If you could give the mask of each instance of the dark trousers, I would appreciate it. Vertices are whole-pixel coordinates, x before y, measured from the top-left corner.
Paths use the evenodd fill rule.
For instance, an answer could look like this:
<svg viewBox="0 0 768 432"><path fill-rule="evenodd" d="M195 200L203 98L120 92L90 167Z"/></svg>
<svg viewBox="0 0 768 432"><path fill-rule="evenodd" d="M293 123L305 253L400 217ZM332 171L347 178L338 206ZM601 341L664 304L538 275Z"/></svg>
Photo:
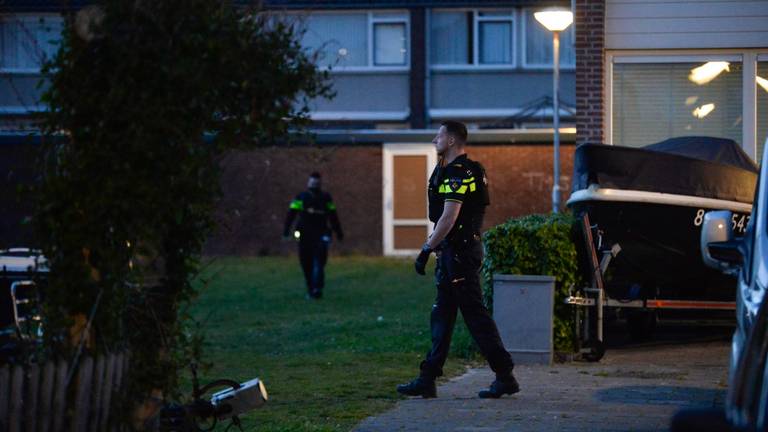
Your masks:
<svg viewBox="0 0 768 432"><path fill-rule="evenodd" d="M311 295L320 295L324 286L324 270L327 260L327 255L329 240L329 236L311 235L306 235L302 234L299 241L299 259L303 271L308 292Z"/></svg>
<svg viewBox="0 0 768 432"><path fill-rule="evenodd" d="M500 377L505 377L512 371L514 364L510 355L504 347L495 324L488 310L483 304L479 274L479 269L483 258L482 244L476 240L461 249L449 246L444 246L437 262L436 274L437 296L431 312L431 328L432 346L421 366L421 376L433 379L443 374L443 366L447 358L458 309L460 310L468 329L493 371Z"/></svg>

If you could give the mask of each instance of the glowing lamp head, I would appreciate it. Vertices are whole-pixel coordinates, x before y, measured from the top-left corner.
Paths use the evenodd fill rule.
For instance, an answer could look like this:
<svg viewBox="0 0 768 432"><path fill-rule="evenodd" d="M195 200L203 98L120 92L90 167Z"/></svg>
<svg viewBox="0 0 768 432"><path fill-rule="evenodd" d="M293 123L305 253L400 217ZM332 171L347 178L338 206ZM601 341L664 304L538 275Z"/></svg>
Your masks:
<svg viewBox="0 0 768 432"><path fill-rule="evenodd" d="M573 21L573 14L570 10L554 9L552 10L546 10L534 13L535 19L550 31L555 32L563 31L571 25Z"/></svg>

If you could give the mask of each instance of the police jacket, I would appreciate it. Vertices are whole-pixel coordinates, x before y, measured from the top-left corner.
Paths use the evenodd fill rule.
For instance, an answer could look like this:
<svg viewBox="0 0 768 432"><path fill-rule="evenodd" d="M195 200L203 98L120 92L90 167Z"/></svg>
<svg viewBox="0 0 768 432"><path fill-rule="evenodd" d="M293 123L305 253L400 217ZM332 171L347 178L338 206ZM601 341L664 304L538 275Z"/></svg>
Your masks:
<svg viewBox="0 0 768 432"><path fill-rule="evenodd" d="M332 229L336 234L338 239L342 239L343 235L335 205L330 194L320 190L308 190L298 194L291 202L289 206L289 210L285 220L283 235L288 236L294 220L298 215L298 221L295 229L300 232L302 237L317 237L330 234Z"/></svg>
<svg viewBox="0 0 768 432"><path fill-rule="evenodd" d="M465 242L480 234L486 207L490 204L486 174L484 169L480 163L470 160L465 154L458 157L444 167L438 165L431 175L428 187L429 209L429 220L436 224L442 215L445 201L454 201L462 204L457 220L446 238L449 243L455 244Z"/></svg>

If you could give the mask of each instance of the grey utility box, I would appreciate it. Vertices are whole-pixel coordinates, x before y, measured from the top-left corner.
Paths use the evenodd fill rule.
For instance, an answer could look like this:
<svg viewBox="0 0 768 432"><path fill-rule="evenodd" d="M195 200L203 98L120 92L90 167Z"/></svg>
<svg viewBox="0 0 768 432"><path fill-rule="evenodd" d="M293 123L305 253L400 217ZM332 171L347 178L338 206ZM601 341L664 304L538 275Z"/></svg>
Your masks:
<svg viewBox="0 0 768 432"><path fill-rule="evenodd" d="M525 275L493 275L493 316L505 347L511 354L515 363L524 364L551 364L553 355L553 314L555 278L551 276Z"/></svg>

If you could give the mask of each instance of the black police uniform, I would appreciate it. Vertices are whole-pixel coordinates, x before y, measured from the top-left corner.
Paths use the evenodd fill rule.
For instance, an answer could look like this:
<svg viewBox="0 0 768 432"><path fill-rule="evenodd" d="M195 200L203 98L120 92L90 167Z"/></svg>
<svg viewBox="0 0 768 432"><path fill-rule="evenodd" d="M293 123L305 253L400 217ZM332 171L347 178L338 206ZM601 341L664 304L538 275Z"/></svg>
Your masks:
<svg viewBox="0 0 768 432"><path fill-rule="evenodd" d="M504 347L495 324L488 310L483 304L479 271L483 256L483 251L480 233L486 206L490 204L484 167L462 155L443 168L438 165L431 175L428 186L429 206L429 219L436 224L443 212L445 202L454 201L462 204L458 217L451 231L439 247L435 276L437 288L437 296L431 312L431 323L432 346L421 366L421 376L431 379L443 375L443 366L446 360L458 310L460 309L468 329L494 372L500 377L510 376L514 365L511 357Z"/></svg>
<svg viewBox="0 0 768 432"><path fill-rule="evenodd" d="M321 297L324 286L324 267L326 263L328 247L331 239L331 229L335 232L338 239L343 239L343 235L335 205L330 194L320 190L310 190L299 193L290 204L288 213L285 221L283 235L289 237L291 225L298 214L298 220L296 229L299 233L299 258L309 295L316 298Z"/></svg>

